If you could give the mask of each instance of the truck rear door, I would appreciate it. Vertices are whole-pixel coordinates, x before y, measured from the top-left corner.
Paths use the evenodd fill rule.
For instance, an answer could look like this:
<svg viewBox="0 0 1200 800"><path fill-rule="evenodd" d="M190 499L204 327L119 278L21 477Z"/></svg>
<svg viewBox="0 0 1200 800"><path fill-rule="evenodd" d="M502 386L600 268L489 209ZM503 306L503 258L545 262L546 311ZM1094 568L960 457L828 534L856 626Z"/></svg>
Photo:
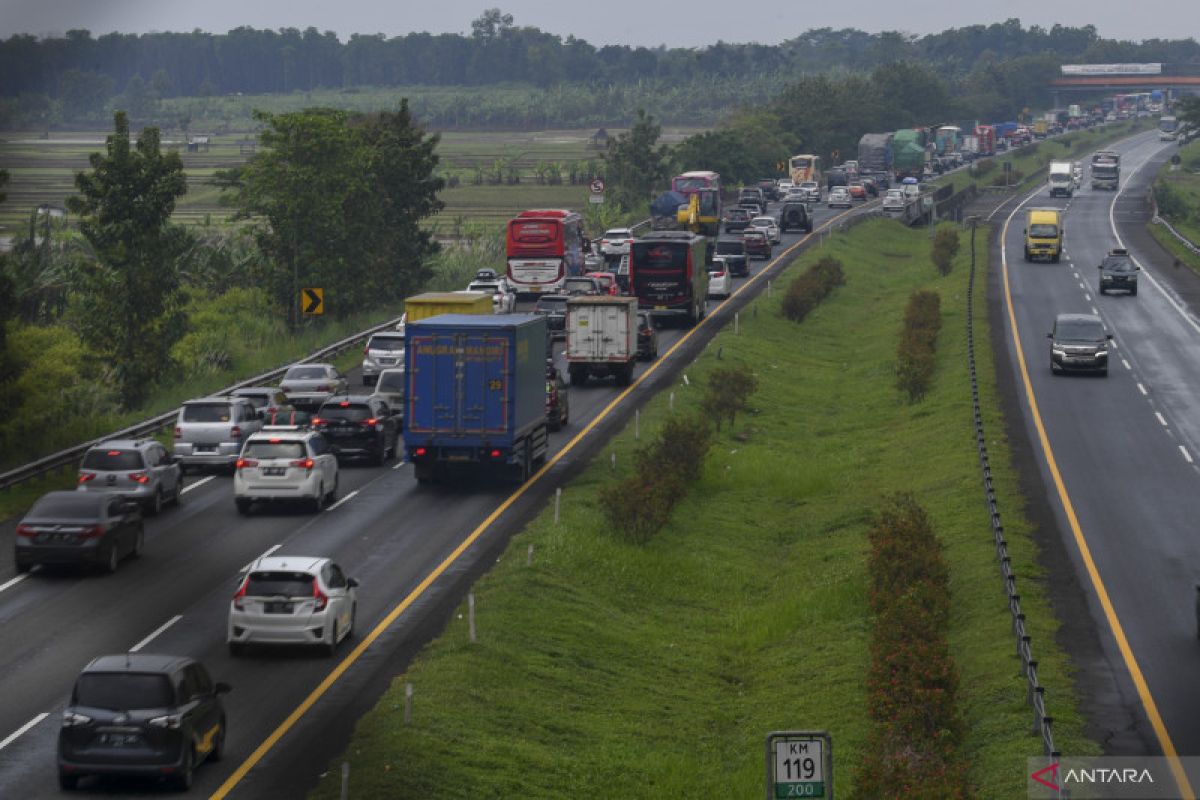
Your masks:
<svg viewBox="0 0 1200 800"><path fill-rule="evenodd" d="M580 304L570 306L568 317L568 359L592 362L628 359L627 344L629 337L629 314L627 308L613 304Z"/></svg>
<svg viewBox="0 0 1200 800"><path fill-rule="evenodd" d="M469 436L507 433L509 377L513 367L511 351L507 337L483 332L437 332L411 338L413 372L410 376L409 418L405 424L411 432Z"/></svg>

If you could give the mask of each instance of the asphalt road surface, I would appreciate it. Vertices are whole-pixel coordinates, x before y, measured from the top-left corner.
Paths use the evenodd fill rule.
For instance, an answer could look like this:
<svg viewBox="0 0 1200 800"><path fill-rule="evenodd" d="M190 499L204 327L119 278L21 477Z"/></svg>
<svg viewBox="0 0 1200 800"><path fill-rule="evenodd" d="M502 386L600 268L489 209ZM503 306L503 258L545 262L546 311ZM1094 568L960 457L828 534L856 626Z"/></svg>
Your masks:
<svg viewBox="0 0 1200 800"><path fill-rule="evenodd" d="M1141 230L1148 215L1147 191L1158 166L1176 149L1150 132L1122 142L1121 191L1091 190L1086 167L1084 186L1073 198L1050 198L1044 185L1009 217L1010 203L992 221L1002 225L1003 253L994 253L1011 300L1000 296L1005 336L1024 425L1037 452L1040 470L1070 560L1049 580L1072 578L1085 588L1091 619L1066 619L1064 625L1095 625L1119 692L1149 726L1141 735L1162 753L1200 756L1200 648L1194 603L1200 572L1200 541L1195 528L1200 512L1200 326L1189 300L1196 296L1196 277L1175 267ZM1113 336L1108 377L1050 374L1048 334L1056 313L1098 313ZM1060 264L1025 263L1022 254L1025 208L1034 206L1065 209L1065 256ZM1098 265L1110 248L1126 246L1141 267L1138 295L1098 294ZM1181 781L1181 796L1194 796L1191 787L1200 787L1200 775L1194 772Z"/></svg>
<svg viewBox="0 0 1200 800"><path fill-rule="evenodd" d="M599 425L579 435L620 393L608 380L570 389L571 425L551 437L553 451L569 451L526 485L522 495L502 509L513 490L495 485L419 487L408 464L390 461L381 468L346 465L341 469L339 503L321 513L266 511L245 519L235 511L230 476L188 476L183 504L147 521L145 554L110 576L39 570L17 577L10 557L0 562L0 796L30 798L59 796L54 755L61 711L79 669L96 656L130 650L184 654L201 659L215 679L230 683L226 758L197 769L193 796L291 798L301 797L343 748L360 713L371 706L392 677L403 671L416 650L438 632L470 583L498 556L507 540L602 443L606 435L651 394L669 384L719 326L731 319L733 309L764 289L767 281L753 277L778 262L753 261L751 278L735 279L735 289L753 283L727 303L710 302L710 320L697 328L675 352L667 353L689 331L667 327L660 331L660 362L638 366L638 378L652 370ZM332 658L297 650L252 650L246 657L231 659L224 644L227 612L240 568L266 552L332 557L360 582L356 633ZM152 782L108 778L83 783L82 792L109 796L140 796L161 790ZM12 553L14 522L0 526L0 552ZM788 233L774 250L777 260L804 237ZM817 224L846 213L818 206ZM325 683L319 698L309 696Z"/></svg>

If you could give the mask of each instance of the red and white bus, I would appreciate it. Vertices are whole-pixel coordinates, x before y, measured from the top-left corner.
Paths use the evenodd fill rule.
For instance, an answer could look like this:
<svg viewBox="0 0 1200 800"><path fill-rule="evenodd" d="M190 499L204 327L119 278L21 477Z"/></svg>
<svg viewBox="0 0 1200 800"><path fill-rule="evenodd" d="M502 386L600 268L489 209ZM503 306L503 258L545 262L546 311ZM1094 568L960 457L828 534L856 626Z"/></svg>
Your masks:
<svg viewBox="0 0 1200 800"><path fill-rule="evenodd" d="M580 214L567 210L529 210L521 213L507 224L506 248L508 280L517 293L553 293L560 290L566 277L580 275L584 267L582 220Z"/></svg>

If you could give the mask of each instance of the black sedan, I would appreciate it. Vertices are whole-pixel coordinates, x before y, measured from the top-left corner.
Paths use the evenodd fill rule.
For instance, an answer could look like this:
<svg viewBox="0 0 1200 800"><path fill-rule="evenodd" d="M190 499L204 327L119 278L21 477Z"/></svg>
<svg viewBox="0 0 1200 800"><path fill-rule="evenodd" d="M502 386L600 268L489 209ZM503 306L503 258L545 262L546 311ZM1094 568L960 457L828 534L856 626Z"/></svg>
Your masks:
<svg viewBox="0 0 1200 800"><path fill-rule="evenodd" d="M18 573L26 572L34 566L42 564L64 564L97 566L108 572L115 572L120 561L127 556L137 557L141 554L144 540L144 530L141 510L137 502L114 493L101 492L52 491L41 497L16 527L15 535L15 565Z"/></svg>
<svg viewBox="0 0 1200 800"><path fill-rule="evenodd" d="M537 301L535 308L535 313L546 318L548 333L554 338L563 338L566 334L566 313L567 295L542 295Z"/></svg>
<svg viewBox="0 0 1200 800"><path fill-rule="evenodd" d="M384 401L376 396L345 395L332 397L322 405L312 421L312 427L324 435L339 462L347 458L364 457L381 466L389 456L396 454L400 430L400 417L394 414Z"/></svg>
<svg viewBox="0 0 1200 800"><path fill-rule="evenodd" d="M637 315L638 326L637 331L637 358L644 360L655 360L658 355L658 333L650 313L646 311L639 311Z"/></svg>

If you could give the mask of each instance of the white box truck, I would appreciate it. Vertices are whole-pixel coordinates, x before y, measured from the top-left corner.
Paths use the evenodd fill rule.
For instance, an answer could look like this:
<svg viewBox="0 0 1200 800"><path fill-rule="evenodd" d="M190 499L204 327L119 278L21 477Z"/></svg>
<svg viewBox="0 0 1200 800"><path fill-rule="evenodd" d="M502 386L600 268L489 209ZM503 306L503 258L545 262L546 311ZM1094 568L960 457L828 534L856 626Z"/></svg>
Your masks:
<svg viewBox="0 0 1200 800"><path fill-rule="evenodd" d="M567 301L566 320L568 373L571 385L583 385L590 376L602 377L613 376L618 386L626 386L631 383L637 355L637 298L620 296L574 296Z"/></svg>
<svg viewBox="0 0 1200 800"><path fill-rule="evenodd" d="M1049 165L1049 177L1050 197L1061 196L1072 197L1075 187L1075 181L1072 162L1063 162L1052 161Z"/></svg>

